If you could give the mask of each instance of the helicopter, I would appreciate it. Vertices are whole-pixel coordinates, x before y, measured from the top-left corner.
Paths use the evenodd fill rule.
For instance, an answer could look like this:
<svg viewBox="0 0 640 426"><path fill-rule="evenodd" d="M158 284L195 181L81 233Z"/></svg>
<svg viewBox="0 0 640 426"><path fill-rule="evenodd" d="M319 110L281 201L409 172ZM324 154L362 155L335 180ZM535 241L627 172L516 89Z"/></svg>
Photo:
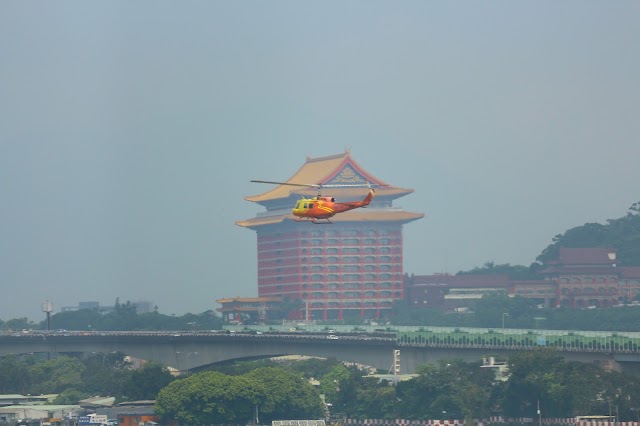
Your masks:
<svg viewBox="0 0 640 426"><path fill-rule="evenodd" d="M330 218L337 214L358 208L362 208L368 206L375 195L375 191L371 184L367 183L367 185L359 184L309 184L256 180L250 180L254 183L261 183L293 186L318 188L318 195L311 198L307 198L303 196L296 203L292 211L293 215L297 217L298 222L308 220L315 224L332 224ZM368 193L361 201L341 202L337 202L334 197L321 195L322 188L343 188L346 187L369 187Z"/></svg>

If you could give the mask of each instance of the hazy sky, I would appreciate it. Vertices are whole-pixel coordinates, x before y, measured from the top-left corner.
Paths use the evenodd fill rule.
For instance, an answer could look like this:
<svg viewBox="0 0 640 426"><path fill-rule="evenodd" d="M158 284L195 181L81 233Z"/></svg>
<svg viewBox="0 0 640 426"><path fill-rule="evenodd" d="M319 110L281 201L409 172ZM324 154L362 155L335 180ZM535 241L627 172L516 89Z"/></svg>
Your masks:
<svg viewBox="0 0 640 426"><path fill-rule="evenodd" d="M42 320L41 303L49 299L56 310L83 301L150 301L166 314L198 313L219 307L219 297L256 296L256 233L233 224L264 209L243 199L271 188L249 183L250 179L285 180L295 173L307 158L338 154L350 147L353 158L374 175L394 185L416 189L396 204L427 217L405 226L405 273L424 274L468 270L488 262L530 265L555 235L577 226L623 216L631 204L640 200L640 3L636 1L293 1L4 1L0 2L0 320L22 317Z"/></svg>

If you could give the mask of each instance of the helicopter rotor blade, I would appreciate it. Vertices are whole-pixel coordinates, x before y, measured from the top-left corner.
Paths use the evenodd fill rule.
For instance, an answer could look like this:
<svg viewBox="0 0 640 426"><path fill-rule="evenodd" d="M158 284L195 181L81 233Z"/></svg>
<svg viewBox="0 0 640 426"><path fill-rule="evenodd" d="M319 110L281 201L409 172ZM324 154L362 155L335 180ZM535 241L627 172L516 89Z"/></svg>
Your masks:
<svg viewBox="0 0 640 426"><path fill-rule="evenodd" d="M272 181L256 180L252 180L249 182L257 183L261 183L281 185L295 186L304 187L311 187L320 189L323 188L359 188L364 187L366 188L390 186L386 184L373 184L370 182L365 183L343 184L310 184L296 183L284 182Z"/></svg>
<svg viewBox="0 0 640 426"><path fill-rule="evenodd" d="M294 183L284 182L270 181L256 180L252 180L249 182L258 183L263 183L270 184L283 185L294 186L321 188L323 185L317 184L304 184Z"/></svg>

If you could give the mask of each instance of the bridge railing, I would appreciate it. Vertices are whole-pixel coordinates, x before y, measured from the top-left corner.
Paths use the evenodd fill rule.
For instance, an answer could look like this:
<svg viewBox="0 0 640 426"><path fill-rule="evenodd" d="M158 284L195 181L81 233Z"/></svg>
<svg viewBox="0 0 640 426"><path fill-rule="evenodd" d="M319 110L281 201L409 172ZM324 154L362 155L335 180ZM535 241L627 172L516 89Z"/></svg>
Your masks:
<svg viewBox="0 0 640 426"><path fill-rule="evenodd" d="M640 332L634 332L554 330L494 328L448 327L404 326L362 326L344 325L328 326L300 323L295 325L250 326L225 326L226 329L240 331L249 329L264 332L305 332L312 333L331 332L349 334L384 332L394 334L399 345L414 346L459 347L526 349L538 347L553 347L565 351L633 353L640 353Z"/></svg>

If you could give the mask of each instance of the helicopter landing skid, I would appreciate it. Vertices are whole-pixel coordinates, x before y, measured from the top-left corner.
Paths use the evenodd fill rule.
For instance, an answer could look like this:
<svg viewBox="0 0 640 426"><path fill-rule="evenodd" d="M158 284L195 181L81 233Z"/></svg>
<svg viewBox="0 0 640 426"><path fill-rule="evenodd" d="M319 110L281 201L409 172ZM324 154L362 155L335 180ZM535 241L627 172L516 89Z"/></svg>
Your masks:
<svg viewBox="0 0 640 426"><path fill-rule="evenodd" d="M311 222L314 224L334 224L327 218L326 217L325 221L320 221L323 219L317 220L312 219Z"/></svg>
<svg viewBox="0 0 640 426"><path fill-rule="evenodd" d="M323 219L309 218L299 218L294 221L299 222L311 222L314 224L334 224L327 218Z"/></svg>

